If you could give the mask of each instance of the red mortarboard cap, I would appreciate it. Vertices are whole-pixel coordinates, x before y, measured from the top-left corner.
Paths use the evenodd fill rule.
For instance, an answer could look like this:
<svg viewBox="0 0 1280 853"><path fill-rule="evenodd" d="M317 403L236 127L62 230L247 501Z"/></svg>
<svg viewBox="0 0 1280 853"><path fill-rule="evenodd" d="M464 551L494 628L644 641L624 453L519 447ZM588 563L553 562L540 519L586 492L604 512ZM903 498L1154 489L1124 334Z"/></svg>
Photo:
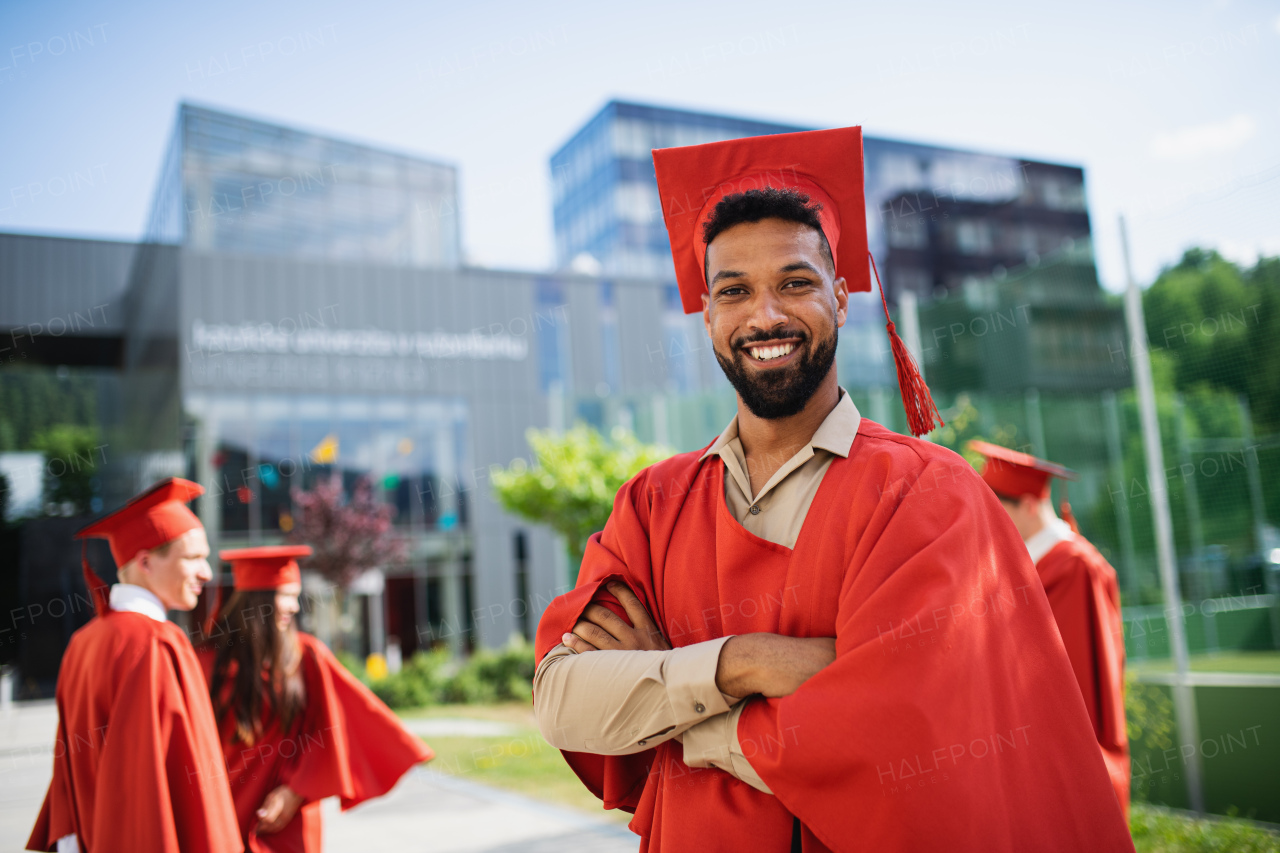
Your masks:
<svg viewBox="0 0 1280 853"><path fill-rule="evenodd" d="M218 554L222 560L231 561L235 590L273 590L290 583L300 583L301 577L296 558L311 555L312 549L308 546L265 546L222 551Z"/></svg>
<svg viewBox="0 0 1280 853"><path fill-rule="evenodd" d="M201 522L185 504L205 492L201 486L185 479L168 478L132 499L118 510L78 531L74 538L104 538L108 540L112 555L118 569L127 564L141 551L155 548L172 541L191 530L202 526ZM105 594L106 585L90 566L86 557L82 556L82 565L87 587L94 595L96 611L100 614L108 609Z"/></svg>
<svg viewBox="0 0 1280 853"><path fill-rule="evenodd" d="M704 224L725 196L768 187L797 190L822 207L817 214L832 254L836 276L845 278L849 292L870 292L863 161L862 132L860 126L753 137L653 151L657 183L684 311L691 314L702 310L702 294L706 294ZM912 435L920 436L943 423L916 364L894 329L881 287L881 294L903 402Z"/></svg>
<svg viewBox="0 0 1280 853"><path fill-rule="evenodd" d="M117 511L83 528L75 534L75 538L107 538L117 567L122 567L141 551L159 547L200 526L200 520L185 504L205 492L201 486L185 479L169 478L157 484L142 494L132 499Z"/></svg>
<svg viewBox="0 0 1280 853"><path fill-rule="evenodd" d="M703 225L724 196L767 187L798 190L822 207L819 217L835 262L837 277L844 276L851 292L870 291L870 278L866 262L867 248L862 139L860 126L745 138L684 147L653 150L653 156L663 214L669 236L684 311L691 314L702 310L701 295L707 292L704 267Z"/></svg>
<svg viewBox="0 0 1280 853"><path fill-rule="evenodd" d="M1027 494L1046 499L1050 494L1050 478L1055 477L1073 481L1078 477L1073 471L1055 463L1000 446L977 440L968 442L969 448L985 456L986 460L981 474L982 478L997 495L1009 498L1017 498Z"/></svg>

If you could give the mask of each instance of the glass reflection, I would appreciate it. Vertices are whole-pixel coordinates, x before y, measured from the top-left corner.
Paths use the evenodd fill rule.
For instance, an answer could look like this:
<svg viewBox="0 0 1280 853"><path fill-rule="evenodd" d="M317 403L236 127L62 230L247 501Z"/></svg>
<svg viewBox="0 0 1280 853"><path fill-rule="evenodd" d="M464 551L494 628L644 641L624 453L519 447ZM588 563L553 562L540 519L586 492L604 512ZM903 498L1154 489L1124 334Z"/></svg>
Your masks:
<svg viewBox="0 0 1280 853"><path fill-rule="evenodd" d="M287 534L294 525L292 490L307 490L336 474L348 496L364 478L372 484L377 495L394 509L394 525L420 530L448 530L466 527L465 480L468 423L465 402L442 399L416 400L338 396L281 395L267 398L212 394L191 396L187 406L213 451L210 462L215 483L206 485L220 503L220 531L230 533L260 532Z"/></svg>

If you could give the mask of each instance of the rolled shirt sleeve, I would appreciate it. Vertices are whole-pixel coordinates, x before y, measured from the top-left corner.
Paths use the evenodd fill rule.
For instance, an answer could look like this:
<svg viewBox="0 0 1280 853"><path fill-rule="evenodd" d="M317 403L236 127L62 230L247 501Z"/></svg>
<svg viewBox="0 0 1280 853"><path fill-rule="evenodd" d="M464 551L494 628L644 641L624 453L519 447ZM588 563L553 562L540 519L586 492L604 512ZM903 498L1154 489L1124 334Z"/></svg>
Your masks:
<svg viewBox="0 0 1280 853"><path fill-rule="evenodd" d="M660 651L598 651L576 654L563 645L556 646L543 660L534 677L535 715L544 738L553 746L564 750L605 755L636 754L676 737L704 721L729 712L737 698L719 692L715 679L721 649L730 636L679 648Z"/></svg>

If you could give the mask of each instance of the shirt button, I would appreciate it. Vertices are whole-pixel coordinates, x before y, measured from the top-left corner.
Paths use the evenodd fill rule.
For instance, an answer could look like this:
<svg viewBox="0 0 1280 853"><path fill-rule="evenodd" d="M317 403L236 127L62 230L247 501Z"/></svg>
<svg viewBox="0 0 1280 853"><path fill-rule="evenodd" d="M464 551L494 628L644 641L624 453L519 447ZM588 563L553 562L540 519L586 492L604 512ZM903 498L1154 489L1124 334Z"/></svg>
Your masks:
<svg viewBox="0 0 1280 853"><path fill-rule="evenodd" d="M637 745L644 746L647 744L647 740L640 740Z"/></svg>
<svg viewBox="0 0 1280 853"><path fill-rule="evenodd" d="M761 510L758 505L752 505L749 510L752 515L756 515L760 514Z"/></svg>
<svg viewBox="0 0 1280 853"><path fill-rule="evenodd" d="M705 711L705 706L700 702L695 704L695 711L700 714Z"/></svg>

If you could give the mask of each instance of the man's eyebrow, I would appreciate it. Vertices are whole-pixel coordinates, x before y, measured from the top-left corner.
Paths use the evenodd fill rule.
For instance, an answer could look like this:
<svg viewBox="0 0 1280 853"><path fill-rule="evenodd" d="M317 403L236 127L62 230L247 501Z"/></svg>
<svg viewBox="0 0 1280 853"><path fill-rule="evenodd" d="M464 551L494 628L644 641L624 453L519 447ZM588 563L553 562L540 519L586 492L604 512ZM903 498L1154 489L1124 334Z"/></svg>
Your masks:
<svg viewBox="0 0 1280 853"><path fill-rule="evenodd" d="M712 280L712 285L724 278L746 278L746 273L745 272L733 270L721 270L716 273Z"/></svg>
<svg viewBox="0 0 1280 853"><path fill-rule="evenodd" d="M801 270L806 270L816 274L821 275L820 271L812 265L807 262L802 261L798 261L786 265L780 268L779 272L784 273L793 272Z"/></svg>

